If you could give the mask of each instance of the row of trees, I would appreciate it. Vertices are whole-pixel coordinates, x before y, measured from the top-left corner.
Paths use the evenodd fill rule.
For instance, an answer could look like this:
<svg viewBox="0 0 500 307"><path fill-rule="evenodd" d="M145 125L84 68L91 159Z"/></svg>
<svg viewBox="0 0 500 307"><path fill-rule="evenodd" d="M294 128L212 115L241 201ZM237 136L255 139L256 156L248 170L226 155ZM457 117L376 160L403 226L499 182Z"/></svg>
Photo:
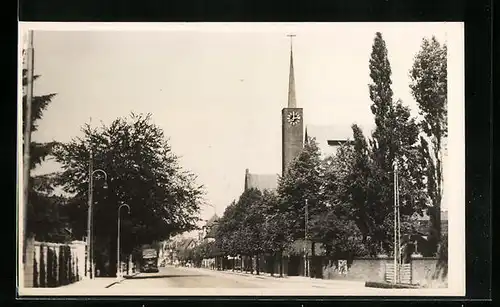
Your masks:
<svg viewBox="0 0 500 307"><path fill-rule="evenodd" d="M107 175L107 181L96 172L94 178L93 201L94 211L93 222L95 255L101 272L116 272L116 239L118 206L124 202L131 207L131 215L122 217L121 234L128 239L123 241L121 250L125 254L130 254L135 247L161 240L172 235L197 228L198 218L204 187L196 184L196 177L182 168L162 130L152 122L151 115L132 114L127 118L117 118L109 126L103 125L97 128L85 124L82 130L84 136L75 138L68 142L31 143L31 170L40 165L49 156L61 165L62 171L43 175L30 177L27 219L27 233L38 241L53 242L65 242L86 237L89 188L89 163L91 158L95 169L103 169ZM31 131L36 132L38 122L56 93L33 97ZM23 85L27 82L26 69L23 73ZM26 96L23 96L23 107L26 107ZM62 193L56 193L57 189L63 189ZM105 267L103 263L110 263L110 267Z"/></svg>
<svg viewBox="0 0 500 307"><path fill-rule="evenodd" d="M393 203L394 199L393 164L398 159L399 173L400 210L402 218L402 233L414 233L414 217L425 212L431 216L431 226L429 232L430 254L436 254L440 240L440 207L442 195L442 157L443 143L447 135L447 84L446 45L442 45L434 38L424 39L410 71L410 89L419 106L421 119L411 116L410 109L400 100L395 100L391 87L391 70L386 45L381 33L376 33L369 63L371 82L369 86L369 94L372 101L371 110L374 116L375 128L370 137L366 137L359 126L352 125L353 137L352 143L340 147L335 155L322 159L314 138L307 138L302 152L296 157L283 177L279 178L277 191L262 191L251 189L243 192L239 199L229 205L220 221L215 242L222 253L231 256L293 253L297 251L297 243L304 239L307 227L307 240L320 243L324 252L330 256L343 256L387 254L393 252Z"/></svg>

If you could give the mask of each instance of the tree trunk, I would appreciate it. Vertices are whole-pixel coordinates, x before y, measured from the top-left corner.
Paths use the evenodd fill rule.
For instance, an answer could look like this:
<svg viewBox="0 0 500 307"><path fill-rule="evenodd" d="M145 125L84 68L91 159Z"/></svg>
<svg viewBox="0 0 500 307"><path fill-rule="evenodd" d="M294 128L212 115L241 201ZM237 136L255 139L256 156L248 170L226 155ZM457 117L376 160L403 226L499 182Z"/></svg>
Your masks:
<svg viewBox="0 0 500 307"><path fill-rule="evenodd" d="M260 260L259 262L260 258L258 253L257 253L255 258L256 260L256 275L259 275L260 271L259 273L260 262L259 264Z"/></svg>
<svg viewBox="0 0 500 307"><path fill-rule="evenodd" d="M279 258L280 264L280 277L283 277L283 252L281 249L280 254L280 260Z"/></svg>
<svg viewBox="0 0 500 307"><path fill-rule="evenodd" d="M250 272L252 275L254 271L253 264L254 257L252 256L250 256Z"/></svg>
<svg viewBox="0 0 500 307"><path fill-rule="evenodd" d="M316 246L315 242L312 242L311 250L310 265L309 263L310 277L313 278L317 278L316 274L315 265L315 261L312 260L315 259L315 254L316 254L315 250Z"/></svg>
<svg viewBox="0 0 500 307"><path fill-rule="evenodd" d="M126 262L126 273L124 274L128 275L129 273L129 256L127 256L125 260Z"/></svg>
<svg viewBox="0 0 500 307"><path fill-rule="evenodd" d="M270 256L270 266L269 264L270 270L270 275L273 276L274 276L275 261L276 257L276 253L273 253L271 258Z"/></svg>

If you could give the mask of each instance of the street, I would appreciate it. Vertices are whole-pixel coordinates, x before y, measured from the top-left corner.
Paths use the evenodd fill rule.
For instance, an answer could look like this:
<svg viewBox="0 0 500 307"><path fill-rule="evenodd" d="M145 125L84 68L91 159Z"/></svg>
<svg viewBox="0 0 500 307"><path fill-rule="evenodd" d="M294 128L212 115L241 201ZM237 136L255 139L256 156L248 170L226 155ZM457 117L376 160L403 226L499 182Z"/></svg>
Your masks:
<svg viewBox="0 0 500 307"><path fill-rule="evenodd" d="M417 291L413 289L386 289L365 287L365 283L361 281L333 280L315 279L296 276L282 278L238 272L226 271L216 271L202 268L170 267L161 267L159 273L141 273L119 282L113 282L115 278L100 278L87 282L83 281L60 288L32 288L29 295L79 295L142 296L240 296L331 296L364 295L376 296L381 294L388 295L435 295L437 289L421 289ZM447 289L439 289L445 291L440 295L445 295Z"/></svg>
<svg viewBox="0 0 500 307"><path fill-rule="evenodd" d="M366 292L364 293L377 293L372 289L364 287L364 282L315 279L300 277L292 277L280 278L267 275L259 275L240 272L224 271L216 271L208 269L198 268L174 267L161 267L159 273L141 273L129 279L123 281L107 289L110 293L139 294L188 295L311 295L327 295Z"/></svg>
<svg viewBox="0 0 500 307"><path fill-rule="evenodd" d="M170 266L168 267L159 267L159 273L141 273L112 287L113 290L130 289L130 288L135 290L139 289L156 288L154 289L167 288L252 288L264 287L263 285L255 282L250 278L246 278L241 276L233 276L228 274L213 272L209 270L203 269L179 267L178 268Z"/></svg>

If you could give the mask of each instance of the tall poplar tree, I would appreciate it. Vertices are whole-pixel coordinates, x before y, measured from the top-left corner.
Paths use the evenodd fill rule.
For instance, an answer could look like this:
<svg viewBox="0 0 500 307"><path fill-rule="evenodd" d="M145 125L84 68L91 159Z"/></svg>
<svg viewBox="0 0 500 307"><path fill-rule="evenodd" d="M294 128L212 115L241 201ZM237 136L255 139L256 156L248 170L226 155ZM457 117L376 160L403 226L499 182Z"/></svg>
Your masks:
<svg viewBox="0 0 500 307"><path fill-rule="evenodd" d="M443 158L444 142L447 137L448 130L447 119L447 48L446 44L441 45L434 36L431 38L423 38L420 51L416 54L413 66L410 72L410 89L419 107L419 112L423 119L420 124L427 140L422 139L422 145L427 153L428 165L427 171L428 181L428 191L432 204L429 210L429 214L431 221L431 233L435 244L440 243L441 233L441 220L440 215L443 190L442 186L443 180Z"/></svg>
<svg viewBox="0 0 500 307"><path fill-rule="evenodd" d="M377 32L375 36L369 63L371 83L369 85L369 94L372 101L371 110L374 116L375 126L370 143L370 166L367 190L372 194L368 196L369 202L375 205L376 209L370 210L372 216L384 213L387 219L393 219L394 194L393 163L397 160L399 165L398 169L400 201L400 211L403 218L412 215L416 212L421 214L426 205L424 178L420 167L419 134L419 128L415 118L411 116L410 109L399 100L394 101L392 88L391 71L386 44L381 33ZM390 229L386 229L385 237L390 237ZM380 220L375 219L376 223L380 228L382 224ZM385 220L386 225L392 225Z"/></svg>

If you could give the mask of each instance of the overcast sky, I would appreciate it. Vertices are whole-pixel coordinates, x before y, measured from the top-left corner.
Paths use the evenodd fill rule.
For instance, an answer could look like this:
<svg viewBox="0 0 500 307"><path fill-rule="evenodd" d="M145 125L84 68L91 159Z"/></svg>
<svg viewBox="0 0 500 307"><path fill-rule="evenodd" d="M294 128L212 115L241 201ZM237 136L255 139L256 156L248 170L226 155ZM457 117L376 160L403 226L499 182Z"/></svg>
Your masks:
<svg viewBox="0 0 500 307"><path fill-rule="evenodd" d="M392 74L394 98L401 98L417 115L417 107L410 94L408 73L423 38L435 35L441 43L447 41L450 53L457 51L463 55L462 24L439 23L376 24L371 23L327 24L273 24L193 25L131 26L126 30L117 31L103 25L91 31L76 25L65 25L62 32L46 26L44 31L34 31L35 73L42 75L35 85L35 95L57 92L39 124L39 131L32 136L34 141L66 141L81 135L80 128L92 118L93 125L108 124L118 117L126 116L131 113L152 113L154 121L169 137L174 152L181 156L181 165L198 175L198 182L206 187L208 201L215 205L220 216L232 200L238 198L243 189L245 168L255 173L281 173L281 110L287 104L290 41L286 34L294 32L294 58L297 104L304 109L305 124L347 126L358 122L368 135L373 126L368 87L370 82L368 65L375 32L380 30L387 45ZM463 57L449 56L449 76L462 72ZM41 173L57 170L54 163L48 162L35 171ZM202 218L209 218L214 209L203 208Z"/></svg>

